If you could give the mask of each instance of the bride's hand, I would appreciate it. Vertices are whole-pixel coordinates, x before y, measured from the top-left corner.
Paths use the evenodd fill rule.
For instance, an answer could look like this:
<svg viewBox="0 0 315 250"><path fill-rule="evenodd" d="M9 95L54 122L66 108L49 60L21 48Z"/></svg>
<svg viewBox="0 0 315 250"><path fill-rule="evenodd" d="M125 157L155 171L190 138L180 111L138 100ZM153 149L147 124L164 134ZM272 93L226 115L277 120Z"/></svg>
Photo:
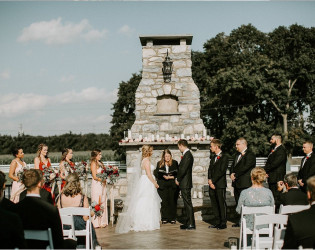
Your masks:
<svg viewBox="0 0 315 250"><path fill-rule="evenodd" d="M158 190L159 186L156 182L154 185Z"/></svg>

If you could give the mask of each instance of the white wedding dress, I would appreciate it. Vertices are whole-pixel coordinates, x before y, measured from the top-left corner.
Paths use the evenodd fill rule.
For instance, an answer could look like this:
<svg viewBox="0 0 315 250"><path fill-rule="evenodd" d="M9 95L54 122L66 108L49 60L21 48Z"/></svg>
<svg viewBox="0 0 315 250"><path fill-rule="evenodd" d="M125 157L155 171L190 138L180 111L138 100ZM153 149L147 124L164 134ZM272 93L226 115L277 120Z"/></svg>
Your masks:
<svg viewBox="0 0 315 250"><path fill-rule="evenodd" d="M144 169L142 169L140 178L136 178L134 187L127 191L127 198L124 203L124 208L123 212L119 214L118 220L116 228L116 233L126 233L132 230L137 232L140 231L146 231L155 230L160 228L160 224L161 216L160 214L161 200L158 194L157 190L154 185L149 179ZM155 166L151 165L151 173L154 179L153 172Z"/></svg>

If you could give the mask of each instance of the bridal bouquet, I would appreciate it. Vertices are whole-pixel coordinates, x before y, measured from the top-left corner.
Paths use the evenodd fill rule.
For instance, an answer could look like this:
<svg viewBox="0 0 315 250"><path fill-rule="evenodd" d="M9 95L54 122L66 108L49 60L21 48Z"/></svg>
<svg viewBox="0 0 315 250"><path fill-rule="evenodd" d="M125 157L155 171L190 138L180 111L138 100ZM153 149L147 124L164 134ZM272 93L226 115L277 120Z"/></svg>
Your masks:
<svg viewBox="0 0 315 250"><path fill-rule="evenodd" d="M94 212L95 216L95 217L99 217L102 216L103 210L104 208L102 204L101 206L101 204L94 201L93 201L91 205L92 211Z"/></svg>

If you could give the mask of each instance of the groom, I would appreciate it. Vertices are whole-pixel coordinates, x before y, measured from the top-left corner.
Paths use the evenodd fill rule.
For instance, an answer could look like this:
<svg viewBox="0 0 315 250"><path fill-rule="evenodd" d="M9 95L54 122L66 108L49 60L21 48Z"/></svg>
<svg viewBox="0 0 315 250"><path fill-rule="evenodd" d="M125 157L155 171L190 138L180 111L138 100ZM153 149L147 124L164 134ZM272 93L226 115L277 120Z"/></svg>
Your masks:
<svg viewBox="0 0 315 250"><path fill-rule="evenodd" d="M186 213L186 220L185 224L181 225L180 229L192 230L196 229L194 215L193 207L191 199L192 177L192 170L194 159L192 154L188 148L188 143L185 139L178 140L178 147L183 156L179 166L177 177L175 181L177 185L179 185L181 192L184 204L184 208Z"/></svg>

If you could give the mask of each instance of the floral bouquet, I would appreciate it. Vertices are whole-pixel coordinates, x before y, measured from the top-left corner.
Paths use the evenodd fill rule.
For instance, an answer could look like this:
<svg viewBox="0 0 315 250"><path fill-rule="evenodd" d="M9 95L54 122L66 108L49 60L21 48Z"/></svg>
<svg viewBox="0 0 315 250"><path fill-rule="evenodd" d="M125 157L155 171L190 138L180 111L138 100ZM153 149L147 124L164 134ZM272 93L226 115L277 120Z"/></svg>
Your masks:
<svg viewBox="0 0 315 250"><path fill-rule="evenodd" d="M55 170L51 167L53 166L48 167L45 165L43 165L43 174L45 183L49 183L53 181L57 176L58 175L59 177L58 172L56 174Z"/></svg>
<svg viewBox="0 0 315 250"><path fill-rule="evenodd" d="M99 217L102 216L103 210L104 208L102 204L101 206L101 204L94 201L93 201L91 205L92 209L93 213L94 211L95 217Z"/></svg>
<svg viewBox="0 0 315 250"><path fill-rule="evenodd" d="M87 178L87 173L88 175L87 168L87 162L83 161L82 161L76 165L75 171L78 175L81 181L82 180L86 180Z"/></svg>
<svg viewBox="0 0 315 250"><path fill-rule="evenodd" d="M106 180L107 184L112 185L114 185L116 181L120 178L119 175L119 171L118 167L114 166L110 166L110 165L106 167L107 174L107 178Z"/></svg>
<svg viewBox="0 0 315 250"><path fill-rule="evenodd" d="M23 167L22 169L17 172L17 177L19 178L18 182L22 182L22 178L26 170L28 170L28 168L27 167Z"/></svg>
<svg viewBox="0 0 315 250"><path fill-rule="evenodd" d="M107 170L105 166L100 167L102 168L100 173L96 174L97 177L101 179L101 183L105 182L107 180L108 174Z"/></svg>

